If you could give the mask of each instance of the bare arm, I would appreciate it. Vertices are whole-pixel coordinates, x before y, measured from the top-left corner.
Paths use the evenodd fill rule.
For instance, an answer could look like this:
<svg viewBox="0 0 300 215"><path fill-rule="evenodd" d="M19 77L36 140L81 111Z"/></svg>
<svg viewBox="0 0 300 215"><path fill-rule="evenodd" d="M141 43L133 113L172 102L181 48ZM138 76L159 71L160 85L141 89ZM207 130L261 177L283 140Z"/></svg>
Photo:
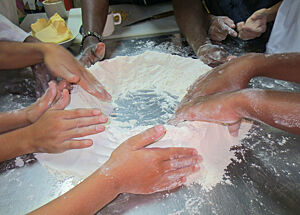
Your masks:
<svg viewBox="0 0 300 215"><path fill-rule="evenodd" d="M277 54L273 55L257 54L250 54L233 60L227 63L215 68L207 73L199 77L190 88L188 92L182 100L181 105L198 96L205 96L215 94L215 93L233 91L243 89L247 87L250 80L255 77L259 76L263 76L281 80L291 81L293 82L300 83L300 53L290 53L286 54Z"/></svg>
<svg viewBox="0 0 300 215"><path fill-rule="evenodd" d="M282 1L279 2L271 7L266 9L267 17L267 21L270 22L275 20L278 10L282 3Z"/></svg>
<svg viewBox="0 0 300 215"><path fill-rule="evenodd" d="M188 42L196 53L200 46L204 44L207 39L207 34L210 23L209 15L206 11L202 4L202 1L198 0L188 0L184 1L180 0L173 0L173 4L176 20L181 31L187 39Z"/></svg>
<svg viewBox="0 0 300 215"><path fill-rule="evenodd" d="M295 93L275 91L255 89L245 89L240 91L220 93L208 96L200 96L181 106L176 112L173 123L177 123L184 120L196 121L208 121L228 124L230 132L235 136L238 131L240 123L243 118L247 118L262 122L283 130L300 135L300 93Z"/></svg>
<svg viewBox="0 0 300 215"><path fill-rule="evenodd" d="M239 103L235 108L237 112L241 117L253 119L283 130L300 135L300 93L293 93L276 91L260 90L244 90L241 92L242 96Z"/></svg>
<svg viewBox="0 0 300 215"><path fill-rule="evenodd" d="M90 31L98 33L101 36L106 22L108 11L108 0L81 0L82 10L82 15L83 31L85 32ZM91 43L92 41L96 39L96 43L100 42L95 38L93 37L88 37L85 42L87 43Z"/></svg>
<svg viewBox="0 0 300 215"><path fill-rule="evenodd" d="M258 54L251 59L251 57L249 57L250 62L252 62L253 69L252 70L251 68L249 73L251 78L258 76L264 76L276 79L284 80L293 82L300 83L300 53L289 53L285 54L278 54L270 55Z"/></svg>
<svg viewBox="0 0 300 215"><path fill-rule="evenodd" d="M220 41L224 40L227 36L229 34L236 37L237 33L232 29L236 27L233 21L227 17L221 17L217 16L209 15L203 5L201 0L189 0L185 1L179 0L173 0L173 5L175 13L176 20L179 27L181 31L184 35L197 56L205 63L213 67L228 61L232 58L225 49L220 46L211 44L210 39Z"/></svg>
<svg viewBox="0 0 300 215"><path fill-rule="evenodd" d="M0 135L0 162L6 160L25 154L37 152L57 153L72 149L86 148L92 145L93 143L91 139L84 139L78 140L73 138L82 137L102 132L106 129L102 123L107 123L107 117L101 114L101 111L97 109L86 109L62 110L70 103L70 96L68 90L64 89L62 93L58 93L55 83L51 82L49 85L49 89L46 94L41 100L43 101L35 103L36 108L27 111L29 118L36 117L35 122L25 127ZM61 96L53 102L51 101L59 95ZM45 97L50 97L52 98L45 99ZM12 126L12 123L7 123L11 126Z"/></svg>
<svg viewBox="0 0 300 215"><path fill-rule="evenodd" d="M0 42L0 69L15 69L33 65L44 62L47 67L50 71L52 75L63 78L70 83L77 83L84 89L91 94L99 98L99 99L107 101L111 99L111 97L104 88L91 73L84 68L72 55L71 53L61 46L55 44L49 43L34 43L4 42Z"/></svg>
<svg viewBox="0 0 300 215"><path fill-rule="evenodd" d="M99 33L97 34L102 35L105 25L108 13L109 0L81 0L82 10L83 33L87 33L89 31ZM83 65L88 67L93 64L100 60L104 58L105 52L105 44L101 42L97 38L93 36L89 36L84 40L83 45L83 51L81 56L80 61Z"/></svg>
<svg viewBox="0 0 300 215"><path fill-rule="evenodd" d="M7 69L14 69L25 68L23 67L34 65L43 62L43 55L48 44L30 43L6 42L0 42L0 70Z"/></svg>

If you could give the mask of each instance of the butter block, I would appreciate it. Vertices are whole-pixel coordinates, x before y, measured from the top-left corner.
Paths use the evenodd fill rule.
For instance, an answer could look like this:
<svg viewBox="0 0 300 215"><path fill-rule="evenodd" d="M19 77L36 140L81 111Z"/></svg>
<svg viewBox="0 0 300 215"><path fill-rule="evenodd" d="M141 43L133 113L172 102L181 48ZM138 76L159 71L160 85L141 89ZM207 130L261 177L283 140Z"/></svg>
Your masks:
<svg viewBox="0 0 300 215"><path fill-rule="evenodd" d="M38 19L37 22L31 25L32 32L33 36L44 42L60 43L73 38L74 37L72 33L68 27L67 26L64 19L62 19L57 13L51 17L48 22L46 19Z"/></svg>

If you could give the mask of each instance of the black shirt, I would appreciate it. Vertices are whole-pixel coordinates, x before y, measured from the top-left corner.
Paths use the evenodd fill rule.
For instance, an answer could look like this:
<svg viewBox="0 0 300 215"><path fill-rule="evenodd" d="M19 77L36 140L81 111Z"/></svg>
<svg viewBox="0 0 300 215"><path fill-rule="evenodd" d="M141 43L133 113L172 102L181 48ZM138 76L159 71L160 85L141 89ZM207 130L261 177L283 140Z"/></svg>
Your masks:
<svg viewBox="0 0 300 215"><path fill-rule="evenodd" d="M206 5L212 14L218 16L227 16L232 19L235 23L237 23L241 21L245 21L256 11L263 8L268 8L274 5L280 1L281 0L205 0Z"/></svg>

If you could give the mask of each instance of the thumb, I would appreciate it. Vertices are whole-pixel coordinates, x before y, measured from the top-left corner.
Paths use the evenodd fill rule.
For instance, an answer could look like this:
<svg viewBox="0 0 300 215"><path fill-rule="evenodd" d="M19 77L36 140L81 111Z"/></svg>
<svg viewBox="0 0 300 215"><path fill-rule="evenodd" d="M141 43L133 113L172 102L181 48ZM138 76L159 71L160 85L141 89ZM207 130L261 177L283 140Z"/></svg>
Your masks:
<svg viewBox="0 0 300 215"><path fill-rule="evenodd" d="M57 92L56 86L55 82L51 81L50 83L49 81L49 87L43 96L39 99L38 100L39 105L38 105L41 110L46 111L52 104L56 96Z"/></svg>
<svg viewBox="0 0 300 215"><path fill-rule="evenodd" d="M46 103L48 108L49 107L50 107L56 96L57 92L56 83L54 81L50 81L48 85L49 85L49 87L46 92L40 99L41 103L47 102Z"/></svg>
<svg viewBox="0 0 300 215"><path fill-rule="evenodd" d="M62 93L62 95L58 101L52 106L52 109L57 110L61 110L63 109L69 104L70 100L70 95L68 90L66 89L64 89Z"/></svg>
<svg viewBox="0 0 300 215"><path fill-rule="evenodd" d="M100 60L104 58L105 52L105 44L101 42L99 42L96 46L94 50L95 57L96 55Z"/></svg>
<svg viewBox="0 0 300 215"><path fill-rule="evenodd" d="M136 150L147 146L157 141L161 138L163 137L166 132L166 131L163 125L158 125L156 126L151 128L137 135L132 137L126 141L126 144L131 145L129 146Z"/></svg>
<svg viewBox="0 0 300 215"><path fill-rule="evenodd" d="M230 134L234 137L237 137L238 135L241 123L241 121L239 121L233 124L228 125L228 129Z"/></svg>

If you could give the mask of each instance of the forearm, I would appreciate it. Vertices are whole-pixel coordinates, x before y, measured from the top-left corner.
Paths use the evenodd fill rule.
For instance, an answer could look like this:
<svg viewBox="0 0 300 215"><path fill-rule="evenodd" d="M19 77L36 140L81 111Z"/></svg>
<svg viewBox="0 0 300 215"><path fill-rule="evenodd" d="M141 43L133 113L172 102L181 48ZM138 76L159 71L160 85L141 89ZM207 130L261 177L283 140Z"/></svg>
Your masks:
<svg viewBox="0 0 300 215"><path fill-rule="evenodd" d="M259 121L280 129L296 134L300 134L300 93L295 93L275 91L253 89L241 90L242 99L238 100L237 110L240 115L245 118L248 118Z"/></svg>
<svg viewBox="0 0 300 215"><path fill-rule="evenodd" d="M282 2L281 0L280 2L279 2L271 7L266 9L267 17L267 22L270 22L275 20L278 10Z"/></svg>
<svg viewBox="0 0 300 215"><path fill-rule="evenodd" d="M250 54L241 58L241 60L245 62L247 66L243 69L239 71L234 71L232 72L239 73L239 75L243 75L247 82L252 78L259 76L263 76L276 79L300 83L300 72L299 74L300 66L300 53L288 53L284 54L276 54L272 55L258 54Z"/></svg>
<svg viewBox="0 0 300 215"><path fill-rule="evenodd" d="M186 38L188 42L196 53L199 47L205 43L207 39L207 34L209 26L209 14L207 13L200 0L188 0L184 1L180 0L173 0L173 4L176 20L181 32L183 33Z"/></svg>
<svg viewBox="0 0 300 215"><path fill-rule="evenodd" d="M79 215L83 214L87 215L90 214L94 214L115 198L116 198L119 193L115 182L112 177L102 173L101 168L98 170L77 186L68 192L47 204L29 214L63 214L67 215L71 214L74 215L78 214Z"/></svg>
<svg viewBox="0 0 300 215"><path fill-rule="evenodd" d="M37 43L31 43L9 42L0 42L0 70L3 69L16 69L23 68L27 66L29 66L40 63L43 61L43 56L47 46L51 45L53 44Z"/></svg>
<svg viewBox="0 0 300 215"><path fill-rule="evenodd" d="M5 132L10 131L15 129L24 127L30 124L30 122L27 117L25 109L21 109L23 110L12 111L3 113L0 113L0 134Z"/></svg>
<svg viewBox="0 0 300 215"><path fill-rule="evenodd" d="M34 149L30 147L31 140L32 138L27 128L22 128L17 130L0 135L0 162L10 159L11 159L24 154L33 153Z"/></svg>
<svg viewBox="0 0 300 215"><path fill-rule="evenodd" d="M103 30L106 22L108 11L108 7L109 5L108 0L81 0L82 9L82 13L83 31L85 32L90 31L95 32L101 35L102 35Z"/></svg>

